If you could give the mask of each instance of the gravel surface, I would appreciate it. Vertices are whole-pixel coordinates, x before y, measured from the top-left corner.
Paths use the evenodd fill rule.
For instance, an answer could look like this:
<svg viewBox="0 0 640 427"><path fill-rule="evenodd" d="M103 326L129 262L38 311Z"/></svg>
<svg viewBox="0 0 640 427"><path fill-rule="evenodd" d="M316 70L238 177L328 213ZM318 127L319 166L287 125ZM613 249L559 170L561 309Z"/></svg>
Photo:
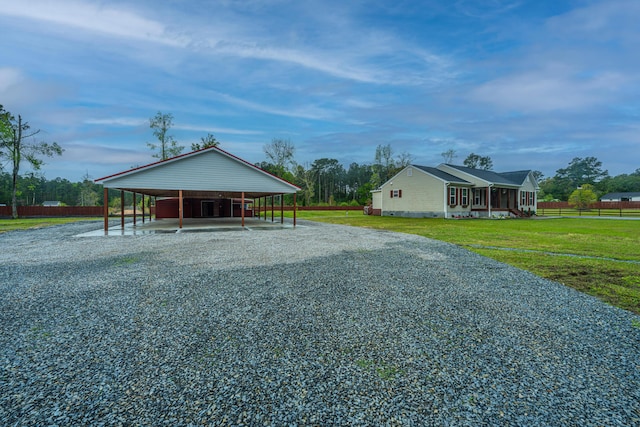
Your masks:
<svg viewBox="0 0 640 427"><path fill-rule="evenodd" d="M0 234L0 424L8 426L83 425L457 425L588 426L640 425L640 318L561 285L480 256L456 246L416 236L300 221L296 229L94 237L75 237L80 233L101 228L101 223L81 223Z"/></svg>

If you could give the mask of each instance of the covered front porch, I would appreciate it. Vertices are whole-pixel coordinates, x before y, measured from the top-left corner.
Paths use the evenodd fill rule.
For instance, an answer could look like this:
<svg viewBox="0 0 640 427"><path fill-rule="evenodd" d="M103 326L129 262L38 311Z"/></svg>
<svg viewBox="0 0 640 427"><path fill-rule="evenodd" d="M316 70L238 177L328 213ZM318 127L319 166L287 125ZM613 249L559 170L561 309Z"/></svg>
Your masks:
<svg viewBox="0 0 640 427"><path fill-rule="evenodd" d="M490 217L494 215L508 215L521 216L518 207L518 188L513 188L501 186L478 187L472 190L472 212L481 217Z"/></svg>

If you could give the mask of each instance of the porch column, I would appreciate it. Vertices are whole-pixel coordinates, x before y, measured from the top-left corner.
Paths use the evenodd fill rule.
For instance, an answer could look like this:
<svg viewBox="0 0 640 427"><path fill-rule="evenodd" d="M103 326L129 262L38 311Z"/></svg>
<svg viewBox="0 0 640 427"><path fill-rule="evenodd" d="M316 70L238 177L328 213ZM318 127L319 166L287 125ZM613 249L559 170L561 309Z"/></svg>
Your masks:
<svg viewBox="0 0 640 427"><path fill-rule="evenodd" d="M142 219L143 225L145 222L145 195L143 192L142 196L142 200L141 202L142 208Z"/></svg>
<svg viewBox="0 0 640 427"><path fill-rule="evenodd" d="M124 230L125 220L124 216L125 204L124 192L122 189L120 193L121 197L121 226L122 230Z"/></svg>
<svg viewBox="0 0 640 427"><path fill-rule="evenodd" d="M271 200L271 218L272 224L274 221L274 196L273 194L270 196Z"/></svg>
<svg viewBox="0 0 640 427"><path fill-rule="evenodd" d="M284 205L283 194L280 194L280 206L281 224L285 223L284 222Z"/></svg>
<svg viewBox="0 0 640 427"><path fill-rule="evenodd" d="M182 229L183 225L183 190L179 190L179 228Z"/></svg>
<svg viewBox="0 0 640 427"><path fill-rule="evenodd" d="M245 199L245 195L244 191L242 192L241 193L241 225L244 230L245 222L245 216L244 207Z"/></svg>
<svg viewBox="0 0 640 427"><path fill-rule="evenodd" d="M108 232L108 225L109 227L108 220L108 188L104 188L103 193L103 203L104 223L104 229L106 235Z"/></svg>
<svg viewBox="0 0 640 427"><path fill-rule="evenodd" d="M137 216L136 213L136 194L137 193L133 192L133 224L135 227L136 223Z"/></svg>
<svg viewBox="0 0 640 427"><path fill-rule="evenodd" d="M488 213L488 216L490 219L491 215L491 186L488 186L486 192L486 201Z"/></svg>

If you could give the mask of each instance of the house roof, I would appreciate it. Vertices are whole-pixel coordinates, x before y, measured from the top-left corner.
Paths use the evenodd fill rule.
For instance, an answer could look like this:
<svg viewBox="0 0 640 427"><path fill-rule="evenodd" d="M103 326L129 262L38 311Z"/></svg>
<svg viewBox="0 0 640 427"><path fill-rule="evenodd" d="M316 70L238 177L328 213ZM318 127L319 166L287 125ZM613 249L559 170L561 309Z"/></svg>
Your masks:
<svg viewBox="0 0 640 427"><path fill-rule="evenodd" d="M255 166L217 147L210 147L121 172L95 180L102 183L106 187L156 196L175 197L182 189L184 197L211 197L213 193L225 198L238 197L243 191L246 197L257 197L274 194L289 194L298 191L298 187Z"/></svg>
<svg viewBox="0 0 640 427"><path fill-rule="evenodd" d="M522 185L531 171L529 170L523 170L519 171L503 172L498 173L498 174L519 185Z"/></svg>
<svg viewBox="0 0 640 427"><path fill-rule="evenodd" d="M498 173L493 171L470 168L469 167L450 164L444 164L449 167L470 175L487 182L500 185L515 186L521 186L530 171L528 170L510 172Z"/></svg>
<svg viewBox="0 0 640 427"><path fill-rule="evenodd" d="M601 195L601 199L619 199L623 198L640 197L640 192L615 192L613 193L608 193L602 196Z"/></svg>
<svg viewBox="0 0 640 427"><path fill-rule="evenodd" d="M471 185L471 183L463 179L443 171L433 167L422 166L418 165L413 165L411 166L419 169L440 179L447 182L465 184Z"/></svg>

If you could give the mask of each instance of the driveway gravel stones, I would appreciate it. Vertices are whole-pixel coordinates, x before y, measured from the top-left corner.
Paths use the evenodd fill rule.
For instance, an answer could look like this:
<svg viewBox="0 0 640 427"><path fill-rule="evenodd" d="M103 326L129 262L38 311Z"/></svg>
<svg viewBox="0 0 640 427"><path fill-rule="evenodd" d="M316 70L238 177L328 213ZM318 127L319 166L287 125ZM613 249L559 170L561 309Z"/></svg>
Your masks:
<svg viewBox="0 0 640 427"><path fill-rule="evenodd" d="M640 318L558 284L483 257L456 246L410 235L300 221L301 227L269 230L120 236L76 237L80 233L100 228L101 223L82 223L0 234L0 425L23 426L62 425L431 425L490 425L557 426L640 425Z"/></svg>

